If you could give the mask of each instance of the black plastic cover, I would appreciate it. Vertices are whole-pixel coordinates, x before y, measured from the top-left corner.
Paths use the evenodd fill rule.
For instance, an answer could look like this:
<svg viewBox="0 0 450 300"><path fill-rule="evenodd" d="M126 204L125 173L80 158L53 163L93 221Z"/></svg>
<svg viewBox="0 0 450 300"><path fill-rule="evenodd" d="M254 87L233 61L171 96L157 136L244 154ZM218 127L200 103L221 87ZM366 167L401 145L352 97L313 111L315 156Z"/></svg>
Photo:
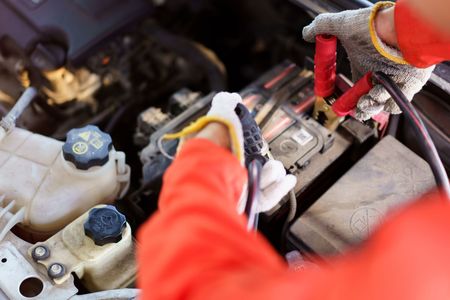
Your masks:
<svg viewBox="0 0 450 300"><path fill-rule="evenodd" d="M109 243L115 243L120 241L122 237L122 232L126 225L126 220L125 216L118 211L113 205L108 205L100 208L94 208L90 210L88 217L84 224L84 229L86 236L90 237L94 242L97 246L102 246Z"/></svg>
<svg viewBox="0 0 450 300"><path fill-rule="evenodd" d="M109 153L112 148L112 140L109 134L103 132L96 126L88 125L84 127L70 130L67 134L66 141L62 149L65 160L73 163L77 169L86 170L95 166L101 166L107 163L109 159Z"/></svg>
<svg viewBox="0 0 450 300"><path fill-rule="evenodd" d="M106 37L113 34L128 24L139 19L148 13L150 6L149 1L140 0L14 0L0 0L0 39L10 37L25 51L30 55L37 45L51 43L53 48L55 43L59 44L67 50L67 60L74 61L79 59Z"/></svg>

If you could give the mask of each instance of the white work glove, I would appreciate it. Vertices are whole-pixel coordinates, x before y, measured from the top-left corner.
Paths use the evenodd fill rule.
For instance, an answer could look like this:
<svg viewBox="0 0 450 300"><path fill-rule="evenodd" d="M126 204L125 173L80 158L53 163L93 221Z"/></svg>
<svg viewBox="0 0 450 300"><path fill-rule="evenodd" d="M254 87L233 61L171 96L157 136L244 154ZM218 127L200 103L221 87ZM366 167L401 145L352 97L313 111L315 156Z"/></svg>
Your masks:
<svg viewBox="0 0 450 300"><path fill-rule="evenodd" d="M277 205L289 191L295 187L297 179L294 175L286 174L286 170L281 162L277 160L269 160L264 165L261 172L260 189L261 189L258 202L255 208L255 213L260 213L269 211ZM237 210L240 214L244 213L247 199L247 188L245 187L237 206Z"/></svg>
<svg viewBox="0 0 450 300"><path fill-rule="evenodd" d="M297 180L295 176L290 174L286 175L286 171L283 165L280 161L276 160L268 160L263 167L261 175L261 179L260 184L261 191L260 198L257 205L256 210L259 213L268 211L275 207L282 199L286 194L295 187Z"/></svg>
<svg viewBox="0 0 450 300"><path fill-rule="evenodd" d="M373 22L377 11L383 8L396 5L392 2L380 2L369 8L345 11L338 13L329 13L321 14L314 19L312 23L303 29L303 38L309 42L314 42L317 34L328 34L336 36L341 42L347 53L350 61L353 80L355 82L369 71L381 71L390 76L410 101L416 93L420 91L431 75L434 66L423 69L416 68L408 64L404 59L400 51L383 43L376 33ZM357 105L356 117L361 120L366 120L383 111L395 114L402 113L398 107L384 88L379 84L374 86L368 94L361 97Z"/></svg>
<svg viewBox="0 0 450 300"><path fill-rule="evenodd" d="M211 122L218 122L223 124L229 129L231 149L243 166L245 161L244 150L243 134L241 122L235 112L236 105L242 102L240 95L236 93L220 92L214 96L210 109L206 116L201 117L191 124L179 132L165 135L163 139L180 139L178 149L181 149L185 140L198 132Z"/></svg>
<svg viewBox="0 0 450 300"><path fill-rule="evenodd" d="M261 189L260 198L257 204L256 211L258 213L268 211L281 201L281 199L296 185L296 177L292 175L286 175L286 171L282 163L276 160L270 160L262 167L260 186ZM240 95L235 93L220 92L213 99L211 108L206 117L211 117L226 120L235 128L238 142L241 153L244 153L244 142L241 123L235 112L236 105L242 102ZM241 199L246 199L238 203L238 212L244 212L247 193L247 189L245 187L245 192Z"/></svg>
<svg viewBox="0 0 450 300"><path fill-rule="evenodd" d="M235 111L237 104L242 102L241 96L237 93L220 92L215 95L212 101L211 108L207 114L207 118L211 120L222 120L222 122L226 122L226 124L230 131L230 135L232 148L233 153L237 156L243 166L245 160L244 153L244 146L243 131L241 123Z"/></svg>
<svg viewBox="0 0 450 300"><path fill-rule="evenodd" d="M178 133L165 135L165 138L169 139L180 138L180 146L183 142L184 138L196 133L210 122L220 122L226 125L229 130L230 134L232 149L233 153L237 156L243 166L245 161L244 152L244 142L242 126L239 118L235 112L236 105L242 102L241 96L236 93L221 92L214 96L210 109L206 116L202 117ZM292 175L287 175L281 161L269 160L263 167L261 174L261 180L260 184L261 190L260 198L256 210L258 213L267 211L273 208L296 184L296 177ZM247 197L247 189L245 186L238 204L237 210L240 214L244 211Z"/></svg>
<svg viewBox="0 0 450 300"><path fill-rule="evenodd" d="M268 211L281 201L281 199L296 185L296 177L292 175L286 175L286 170L281 162L276 160L270 160L262 167L260 185L261 191L259 200L257 204L256 211L258 213ZM220 92L213 99L211 108L207 115L209 117L224 119L231 123L236 130L237 138L241 153L244 153L244 142L241 123L235 112L236 105L242 102L240 95L236 93L232 93ZM247 189L245 188L241 200L238 204L238 212L242 213L245 208L245 204L247 196Z"/></svg>

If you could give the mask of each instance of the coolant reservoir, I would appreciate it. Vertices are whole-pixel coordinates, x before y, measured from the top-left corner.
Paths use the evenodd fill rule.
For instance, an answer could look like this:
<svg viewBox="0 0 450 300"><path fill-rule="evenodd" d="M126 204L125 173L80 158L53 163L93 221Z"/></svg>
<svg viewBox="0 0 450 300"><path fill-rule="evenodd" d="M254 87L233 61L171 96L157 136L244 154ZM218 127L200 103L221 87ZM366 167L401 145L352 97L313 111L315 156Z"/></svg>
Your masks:
<svg viewBox="0 0 450 300"><path fill-rule="evenodd" d="M125 154L114 150L110 136L102 132L95 126L90 125L83 128L69 131L65 143L18 128L13 129L0 143L0 239L15 223L20 222L25 233L43 237L59 230L95 205L102 203L110 203L116 198L122 196L128 187L129 179L129 168L125 163ZM11 218L7 222L1 218Z"/></svg>
<svg viewBox="0 0 450 300"><path fill-rule="evenodd" d="M131 228L126 219L113 205L99 205L85 213L47 240L36 244L29 248L28 255L36 262L34 266L43 265L47 271L48 279L53 280L57 285L61 285L72 278L74 272L89 291L101 291L128 287L134 281L136 272L135 255L135 244L132 237Z"/></svg>

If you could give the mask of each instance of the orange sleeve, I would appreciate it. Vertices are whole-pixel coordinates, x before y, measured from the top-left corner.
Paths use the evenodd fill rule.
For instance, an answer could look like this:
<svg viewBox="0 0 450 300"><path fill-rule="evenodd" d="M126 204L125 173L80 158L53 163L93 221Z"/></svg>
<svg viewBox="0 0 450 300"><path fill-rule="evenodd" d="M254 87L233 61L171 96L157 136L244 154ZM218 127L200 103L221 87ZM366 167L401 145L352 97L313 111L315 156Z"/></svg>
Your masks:
<svg viewBox="0 0 450 300"><path fill-rule="evenodd" d="M138 231L138 240L140 244L138 251L139 270L138 275L138 284L143 290L142 299L218 299L214 293L225 294L220 288L245 282L262 275L285 269L283 262L275 253L267 242L258 234L246 232L246 217L237 214L236 205L246 180L246 171L231 152L206 140L194 139L187 142L164 176L162 192L159 201L159 211Z"/></svg>
<svg viewBox="0 0 450 300"><path fill-rule="evenodd" d="M399 47L406 61L415 66L421 68L428 67L446 60L450 60L450 35L442 33L420 17L417 13L410 8L407 0L398 0L396 4L394 12L395 16L395 25Z"/></svg>
<svg viewBox="0 0 450 300"><path fill-rule="evenodd" d="M296 273L288 271L285 265L265 240L258 234L246 232L246 218L236 214L236 202L246 176L245 171L230 152L206 140L189 140L165 175L159 210L138 232L138 285L142 290L141 299L244 299L248 300L275 299L392 299L450 299L450 286L447 281L450 276L450 208L448 203L435 195L418 201L415 205L393 216L362 247L343 257L333 259L329 264Z"/></svg>

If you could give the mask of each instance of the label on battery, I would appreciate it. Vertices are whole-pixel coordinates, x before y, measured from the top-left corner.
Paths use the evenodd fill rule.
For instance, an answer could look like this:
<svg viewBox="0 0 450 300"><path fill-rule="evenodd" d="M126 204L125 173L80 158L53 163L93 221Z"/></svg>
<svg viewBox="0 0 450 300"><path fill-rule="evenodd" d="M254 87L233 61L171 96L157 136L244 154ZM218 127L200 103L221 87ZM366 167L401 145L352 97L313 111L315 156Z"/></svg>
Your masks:
<svg viewBox="0 0 450 300"><path fill-rule="evenodd" d="M308 143L312 140L313 140L313 136L303 128L302 127L299 131L294 134L291 138L295 141L302 146L306 145Z"/></svg>

